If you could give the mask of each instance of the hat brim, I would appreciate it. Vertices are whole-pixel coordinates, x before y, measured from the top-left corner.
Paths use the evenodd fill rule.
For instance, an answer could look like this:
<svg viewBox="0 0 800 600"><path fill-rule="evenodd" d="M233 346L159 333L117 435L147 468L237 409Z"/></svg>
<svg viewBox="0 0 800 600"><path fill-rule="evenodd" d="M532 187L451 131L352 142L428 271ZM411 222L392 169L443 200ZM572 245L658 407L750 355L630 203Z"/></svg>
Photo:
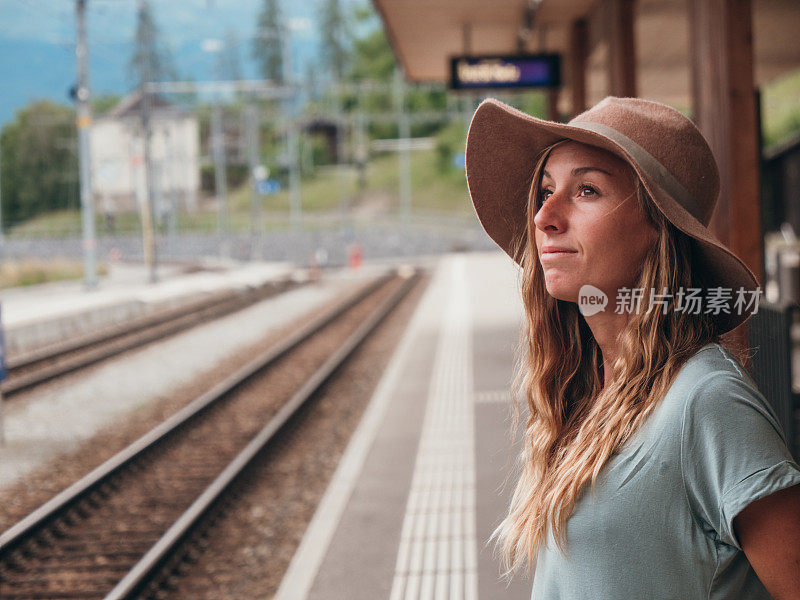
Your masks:
<svg viewBox="0 0 800 600"><path fill-rule="evenodd" d="M569 139L610 151L624 160L634 169L657 206L670 222L696 241L696 262L705 272L708 285L731 290L733 300L739 287L751 292L758 288L758 282L750 269L732 252L713 235L710 230L661 187L652 175L645 171L624 148L602 134L566 124L538 119L494 99L487 99L482 102L475 111L468 130L465 156L467 183L475 212L486 233L517 263L521 262L521 254L514 255L514 247L524 248L527 236L527 205L535 162L546 147L560 140ZM729 314L722 312L714 316L721 333L731 330L746 320L751 314L749 310L738 315L735 310Z"/></svg>

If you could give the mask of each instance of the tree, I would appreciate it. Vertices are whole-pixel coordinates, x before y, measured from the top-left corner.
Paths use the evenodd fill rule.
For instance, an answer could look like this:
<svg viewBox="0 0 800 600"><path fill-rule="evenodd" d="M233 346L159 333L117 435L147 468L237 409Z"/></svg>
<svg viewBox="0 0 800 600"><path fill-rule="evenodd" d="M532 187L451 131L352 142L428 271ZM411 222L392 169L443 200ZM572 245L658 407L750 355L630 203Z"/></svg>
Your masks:
<svg viewBox="0 0 800 600"><path fill-rule="evenodd" d="M382 28L378 28L363 37L355 39L351 76L355 80L368 80L391 81L396 65L396 60Z"/></svg>
<svg viewBox="0 0 800 600"><path fill-rule="evenodd" d="M283 84L284 78L282 56L283 58L283 21L278 0L265 0L258 18L257 32L253 44L253 58L259 63L259 72L262 78Z"/></svg>
<svg viewBox="0 0 800 600"><path fill-rule="evenodd" d="M350 45L351 35L347 20L341 6L340 0L322 0L321 43L321 62L329 68L336 81L340 80L349 72Z"/></svg>
<svg viewBox="0 0 800 600"><path fill-rule="evenodd" d="M163 40L147 0L140 0L135 40L135 49L128 66L130 76L135 88L145 82L173 81L178 78L171 52Z"/></svg>
<svg viewBox="0 0 800 600"><path fill-rule="evenodd" d="M359 35L353 39L351 57L348 78L355 81L378 81L391 84L396 64L396 60L387 39L379 17L371 5L355 8L354 19ZM356 103L363 111L390 112L394 110L394 100L392 90L363 91L357 100L354 95L346 97L343 103L346 110L351 109ZM383 121L369 123L368 129L373 137L393 137L397 135L395 124Z"/></svg>
<svg viewBox="0 0 800 600"><path fill-rule="evenodd" d="M368 80L391 81L397 63L393 52L386 37L384 29L377 14L371 5L356 7L354 14L355 20L359 27L368 28L366 33L355 38L353 42L353 47L350 77L355 80Z"/></svg>
<svg viewBox="0 0 800 600"><path fill-rule="evenodd" d="M39 101L25 107L17 113L14 121L4 126L0 135L0 162L2 193L2 212L4 225L16 223L45 212L76 206L78 202L77 136L74 111L69 107L46 101Z"/></svg>

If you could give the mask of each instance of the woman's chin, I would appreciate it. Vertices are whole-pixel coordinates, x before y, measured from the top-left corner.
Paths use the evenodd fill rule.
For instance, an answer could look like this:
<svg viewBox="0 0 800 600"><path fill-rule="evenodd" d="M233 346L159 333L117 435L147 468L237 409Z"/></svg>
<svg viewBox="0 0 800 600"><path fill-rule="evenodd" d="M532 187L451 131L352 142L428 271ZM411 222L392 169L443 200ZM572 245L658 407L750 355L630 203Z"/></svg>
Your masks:
<svg viewBox="0 0 800 600"><path fill-rule="evenodd" d="M578 291L574 286L569 286L554 284L546 284L546 290L552 297L558 300L567 301L577 303Z"/></svg>

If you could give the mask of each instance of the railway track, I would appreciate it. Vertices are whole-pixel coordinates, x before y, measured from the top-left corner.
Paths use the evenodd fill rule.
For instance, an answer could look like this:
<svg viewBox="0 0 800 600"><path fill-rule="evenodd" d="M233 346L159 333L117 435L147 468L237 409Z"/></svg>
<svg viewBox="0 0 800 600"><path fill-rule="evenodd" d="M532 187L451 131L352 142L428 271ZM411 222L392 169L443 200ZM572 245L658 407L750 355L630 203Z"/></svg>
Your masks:
<svg viewBox="0 0 800 600"><path fill-rule="evenodd" d="M370 283L345 301L223 381L0 536L0 599L116 598L159 597L158 589L177 567L203 545L203 532L230 499L226 493L245 469L291 421L294 416L411 289L419 275L411 277L387 277Z"/></svg>
<svg viewBox="0 0 800 600"><path fill-rule="evenodd" d="M266 298L294 287L297 283L287 280L268 283L255 288L229 291L189 303L179 307L143 317L130 322L16 356L11 356L7 358L8 376L0 385L0 389L5 397L14 395L61 376L92 365L127 351L167 337L213 319L238 311Z"/></svg>

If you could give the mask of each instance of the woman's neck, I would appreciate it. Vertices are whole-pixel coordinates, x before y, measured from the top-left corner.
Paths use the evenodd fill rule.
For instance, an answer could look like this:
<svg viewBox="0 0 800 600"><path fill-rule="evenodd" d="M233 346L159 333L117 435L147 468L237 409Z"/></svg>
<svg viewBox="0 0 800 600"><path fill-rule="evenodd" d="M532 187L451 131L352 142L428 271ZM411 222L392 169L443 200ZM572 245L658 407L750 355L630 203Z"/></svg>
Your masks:
<svg viewBox="0 0 800 600"><path fill-rule="evenodd" d="M613 381L613 367L620 353L620 335L631 315L624 312L620 314L602 312L585 318L600 349L603 362L603 373L604 379L603 388L608 387Z"/></svg>

